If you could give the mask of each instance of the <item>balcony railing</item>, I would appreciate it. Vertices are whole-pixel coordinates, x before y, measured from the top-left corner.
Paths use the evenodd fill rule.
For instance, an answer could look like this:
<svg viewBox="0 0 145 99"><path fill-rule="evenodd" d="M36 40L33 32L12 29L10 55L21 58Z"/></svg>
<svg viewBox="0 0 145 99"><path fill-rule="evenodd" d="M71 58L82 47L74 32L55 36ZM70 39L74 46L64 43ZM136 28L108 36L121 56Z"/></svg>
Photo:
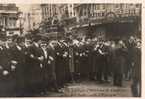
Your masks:
<svg viewBox="0 0 145 99"><path fill-rule="evenodd" d="M9 6L2 6L1 4L0 9L1 10L5 10L14 11L18 11L18 7L13 6L15 7Z"/></svg>
<svg viewBox="0 0 145 99"><path fill-rule="evenodd" d="M129 15L131 16L126 16L116 17L118 18L114 17L107 19L105 17L101 18L96 18L98 17L91 19L87 18L89 19L85 21L82 20L73 24L70 24L69 26L71 29L74 28L82 27L92 25L97 25L109 23L113 23L120 22L118 23L128 22L132 22L139 21L140 16L133 16Z"/></svg>

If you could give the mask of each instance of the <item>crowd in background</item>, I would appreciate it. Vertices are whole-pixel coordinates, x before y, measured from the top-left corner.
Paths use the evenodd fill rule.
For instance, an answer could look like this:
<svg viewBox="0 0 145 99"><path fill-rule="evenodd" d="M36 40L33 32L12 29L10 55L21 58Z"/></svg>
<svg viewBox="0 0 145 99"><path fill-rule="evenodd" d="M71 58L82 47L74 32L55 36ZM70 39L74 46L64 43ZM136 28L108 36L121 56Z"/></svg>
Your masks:
<svg viewBox="0 0 145 99"><path fill-rule="evenodd" d="M141 84L141 40L132 36L128 39L124 40L118 38L111 40L99 40L95 37L91 39L90 38L78 39L72 39L72 38L60 40L49 40L46 38L32 38L22 37L8 38L0 42L0 92L1 96L30 96L34 93L37 93L51 91L60 92L60 89L64 87L69 83L75 83L80 82L84 80L91 80L96 81L99 83L110 83L110 85L112 81L114 86L119 86L119 87L123 86L123 81L125 80L130 81L131 79L133 83L132 86L133 92L135 96L139 96L141 88L139 87Z"/></svg>

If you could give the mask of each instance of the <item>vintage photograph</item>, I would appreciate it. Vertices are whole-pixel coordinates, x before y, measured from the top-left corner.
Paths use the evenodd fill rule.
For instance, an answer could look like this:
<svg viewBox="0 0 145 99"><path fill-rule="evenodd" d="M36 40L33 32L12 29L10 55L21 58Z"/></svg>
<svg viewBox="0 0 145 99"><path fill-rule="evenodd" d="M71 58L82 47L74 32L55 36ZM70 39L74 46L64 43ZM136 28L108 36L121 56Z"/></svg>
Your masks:
<svg viewBox="0 0 145 99"><path fill-rule="evenodd" d="M4 4L0 4L0 97L141 97L142 84L141 73L141 49L142 45L141 30L142 30L141 25L142 3L76 3L52 4L48 3L32 4L26 4L6 3Z"/></svg>

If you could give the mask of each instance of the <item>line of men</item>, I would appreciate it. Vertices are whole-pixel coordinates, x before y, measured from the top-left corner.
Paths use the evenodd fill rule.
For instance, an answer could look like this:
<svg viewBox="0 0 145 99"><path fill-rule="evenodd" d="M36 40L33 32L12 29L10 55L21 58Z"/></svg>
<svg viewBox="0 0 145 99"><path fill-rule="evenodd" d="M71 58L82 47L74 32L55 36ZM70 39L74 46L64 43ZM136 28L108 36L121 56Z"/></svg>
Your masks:
<svg viewBox="0 0 145 99"><path fill-rule="evenodd" d="M122 86L123 78L127 79L131 79L133 65L131 65L136 63L134 58L142 56L136 56L135 52L141 51L139 47L141 42L136 40L132 36L126 44L123 40L118 39L111 41L98 41L96 38L92 39L80 40L74 39L62 40L58 40L48 41L48 39L41 39L35 38L31 39L19 37L15 39L9 39L3 42L0 46L0 96L30 96L35 93L46 92L51 90L52 91L59 92L59 89L65 86L66 83L73 82L79 82L86 79L95 80L99 81L100 83L109 82L109 77L113 77L113 84L117 86ZM139 59L136 68L138 68L135 75L139 75L135 78L140 79L140 69L138 65L139 63ZM140 50L134 51L137 47Z"/></svg>

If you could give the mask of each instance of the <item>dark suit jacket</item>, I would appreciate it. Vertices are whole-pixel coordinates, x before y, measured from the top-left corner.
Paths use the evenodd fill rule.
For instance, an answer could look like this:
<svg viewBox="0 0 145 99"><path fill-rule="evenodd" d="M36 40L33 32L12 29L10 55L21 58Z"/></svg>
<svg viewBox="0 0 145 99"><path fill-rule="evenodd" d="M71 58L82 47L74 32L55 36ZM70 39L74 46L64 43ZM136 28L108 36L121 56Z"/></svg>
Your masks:
<svg viewBox="0 0 145 99"><path fill-rule="evenodd" d="M24 83L25 83L24 79L26 70L25 72L25 54L24 47L19 45L19 47L22 49L18 49L17 46L18 45L14 45L11 49L11 56L12 54L11 61L13 60L18 62L17 63L15 66L17 68L14 70L12 70L15 80L16 78L16 83L18 88L24 88Z"/></svg>
<svg viewBox="0 0 145 99"><path fill-rule="evenodd" d="M120 74L124 73L124 66L126 61L124 55L125 54L122 48L118 48L114 51L113 60L113 69L114 73L120 73Z"/></svg>
<svg viewBox="0 0 145 99"><path fill-rule="evenodd" d="M133 53L134 51L133 56L134 67L133 70L133 75L134 79L139 80L137 81L141 81L141 49L137 48L134 48L134 49Z"/></svg>
<svg viewBox="0 0 145 99"><path fill-rule="evenodd" d="M39 59L38 61L38 57L44 56L43 55L42 51L40 47L36 47L34 44L28 48L27 50L26 61L27 67L26 71L27 69L28 81L30 81L31 84L37 84L41 82L43 77L42 76L42 70L40 66L41 62L42 63ZM32 55L35 57L30 57Z"/></svg>
<svg viewBox="0 0 145 99"><path fill-rule="evenodd" d="M55 69L56 71L55 62L56 58L55 55L55 51L52 47L48 46L47 51L47 60L45 66L46 64L45 76L49 81L53 81L56 80L56 73ZM53 60L49 58L50 57L54 58L53 59ZM50 61L50 63L47 62Z"/></svg>

